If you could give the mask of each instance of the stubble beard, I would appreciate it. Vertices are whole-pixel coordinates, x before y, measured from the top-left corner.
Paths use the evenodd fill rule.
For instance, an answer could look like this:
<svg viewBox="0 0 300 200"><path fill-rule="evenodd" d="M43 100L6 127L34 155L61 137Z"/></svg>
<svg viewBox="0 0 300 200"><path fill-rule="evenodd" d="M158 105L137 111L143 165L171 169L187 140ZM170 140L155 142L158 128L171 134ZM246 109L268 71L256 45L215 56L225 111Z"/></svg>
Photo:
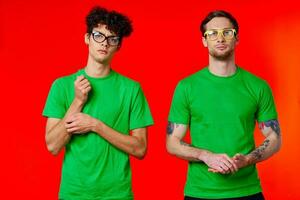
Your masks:
<svg viewBox="0 0 300 200"><path fill-rule="evenodd" d="M216 59L219 60L223 60L221 61L229 59L232 55L233 54L233 50L230 50L220 54L221 53L219 53L214 50L210 51L209 52L210 56L211 56Z"/></svg>

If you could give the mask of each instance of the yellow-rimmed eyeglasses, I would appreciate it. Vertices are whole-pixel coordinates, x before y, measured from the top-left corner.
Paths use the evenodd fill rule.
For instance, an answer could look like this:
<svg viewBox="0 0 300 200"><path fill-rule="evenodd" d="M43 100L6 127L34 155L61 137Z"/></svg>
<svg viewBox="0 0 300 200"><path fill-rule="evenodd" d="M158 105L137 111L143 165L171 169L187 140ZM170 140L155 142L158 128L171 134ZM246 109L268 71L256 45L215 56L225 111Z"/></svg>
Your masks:
<svg viewBox="0 0 300 200"><path fill-rule="evenodd" d="M204 33L204 37L208 38L210 40L216 40L220 35L220 33L225 40L229 40L233 38L235 36L236 32L236 30L234 29L210 29L212 30L208 30Z"/></svg>

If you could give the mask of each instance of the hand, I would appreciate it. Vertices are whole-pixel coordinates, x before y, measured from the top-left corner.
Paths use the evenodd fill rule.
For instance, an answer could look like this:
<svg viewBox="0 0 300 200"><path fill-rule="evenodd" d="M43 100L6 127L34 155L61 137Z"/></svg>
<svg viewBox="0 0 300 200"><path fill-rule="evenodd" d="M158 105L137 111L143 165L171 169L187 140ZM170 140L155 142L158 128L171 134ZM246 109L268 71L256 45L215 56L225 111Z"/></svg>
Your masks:
<svg viewBox="0 0 300 200"><path fill-rule="evenodd" d="M67 118L65 122L65 128L66 128L68 133L75 134L81 134L86 133L92 131L95 126L96 122L96 119L86 114L82 113L76 113Z"/></svg>
<svg viewBox="0 0 300 200"><path fill-rule="evenodd" d="M91 89L91 87L89 81L82 75L80 76L78 76L74 83L75 91L75 98L84 103L86 102L88 98L88 94Z"/></svg>
<svg viewBox="0 0 300 200"><path fill-rule="evenodd" d="M230 173L235 173L238 169L237 165L234 162L228 155L224 154L217 154L211 153L209 152L205 157L203 160L208 167L209 167L208 171L215 173L227 174Z"/></svg>
<svg viewBox="0 0 300 200"><path fill-rule="evenodd" d="M239 169L245 167L249 165L250 161L249 157L245 155L241 154L237 153L239 154L236 154L233 158L234 163L236 164Z"/></svg>

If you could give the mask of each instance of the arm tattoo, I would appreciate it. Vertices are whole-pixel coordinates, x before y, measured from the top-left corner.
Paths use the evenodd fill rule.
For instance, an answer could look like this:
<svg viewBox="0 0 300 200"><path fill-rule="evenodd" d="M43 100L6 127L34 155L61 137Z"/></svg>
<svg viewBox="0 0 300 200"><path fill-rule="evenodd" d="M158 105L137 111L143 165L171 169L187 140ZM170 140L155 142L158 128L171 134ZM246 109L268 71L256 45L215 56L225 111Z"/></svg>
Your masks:
<svg viewBox="0 0 300 200"><path fill-rule="evenodd" d="M174 123L170 122L168 122L167 130L167 134L170 135L173 133L174 127Z"/></svg>
<svg viewBox="0 0 300 200"><path fill-rule="evenodd" d="M276 120L271 120L264 122L259 123L259 127L262 131L264 127L271 127L272 130L279 136L280 136L280 129L279 125L278 120L274 119Z"/></svg>
<svg viewBox="0 0 300 200"><path fill-rule="evenodd" d="M172 122L168 122L167 130L167 134L170 135L173 133L174 129L174 125L177 127L175 128L179 127L179 124L174 123Z"/></svg>
<svg viewBox="0 0 300 200"><path fill-rule="evenodd" d="M186 146L192 147L192 145L187 143L183 141L180 141L180 143L181 145Z"/></svg>
<svg viewBox="0 0 300 200"><path fill-rule="evenodd" d="M261 159L265 150L269 145L270 144L270 140L268 139L266 139L260 146L250 153L255 159L256 160L257 160Z"/></svg>

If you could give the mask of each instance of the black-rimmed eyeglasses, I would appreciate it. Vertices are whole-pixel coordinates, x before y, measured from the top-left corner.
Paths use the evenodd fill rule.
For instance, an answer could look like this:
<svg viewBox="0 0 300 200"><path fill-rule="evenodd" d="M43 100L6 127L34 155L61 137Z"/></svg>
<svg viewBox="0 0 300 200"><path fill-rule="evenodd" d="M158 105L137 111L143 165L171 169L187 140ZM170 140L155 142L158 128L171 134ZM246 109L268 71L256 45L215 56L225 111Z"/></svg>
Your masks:
<svg viewBox="0 0 300 200"><path fill-rule="evenodd" d="M97 31L93 31L92 34L93 38L96 42L101 43L105 41L106 39L108 44L108 45L112 46L116 46L119 45L120 41L120 37L116 36L106 36L102 33Z"/></svg>

